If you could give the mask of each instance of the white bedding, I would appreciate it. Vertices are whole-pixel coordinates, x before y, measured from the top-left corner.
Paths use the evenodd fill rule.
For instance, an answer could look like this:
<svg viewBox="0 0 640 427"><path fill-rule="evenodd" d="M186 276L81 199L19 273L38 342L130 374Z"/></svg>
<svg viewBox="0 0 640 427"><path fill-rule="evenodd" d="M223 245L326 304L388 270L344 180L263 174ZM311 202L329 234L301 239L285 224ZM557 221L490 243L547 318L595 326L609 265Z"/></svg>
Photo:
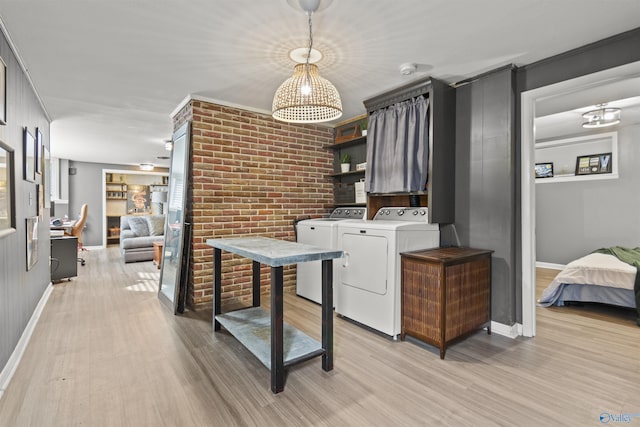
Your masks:
<svg viewBox="0 0 640 427"><path fill-rule="evenodd" d="M636 273L636 268L619 260L615 256L597 253L592 253L569 263L566 266L543 292L539 302L544 303L553 300L559 287L563 284L574 284L593 285L624 289L633 290Z"/></svg>

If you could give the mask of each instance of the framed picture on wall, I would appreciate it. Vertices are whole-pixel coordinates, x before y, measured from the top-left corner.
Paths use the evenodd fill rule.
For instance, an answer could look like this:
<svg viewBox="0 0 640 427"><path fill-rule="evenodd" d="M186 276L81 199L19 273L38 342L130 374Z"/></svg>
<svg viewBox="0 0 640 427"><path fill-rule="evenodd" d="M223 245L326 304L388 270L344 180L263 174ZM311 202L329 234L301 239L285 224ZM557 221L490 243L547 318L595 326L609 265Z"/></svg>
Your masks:
<svg viewBox="0 0 640 427"><path fill-rule="evenodd" d="M51 182L50 153L47 147L43 145L43 151L42 174L42 181L44 200L44 207L48 210L51 206Z"/></svg>
<svg viewBox="0 0 640 427"><path fill-rule="evenodd" d="M138 213L144 213L150 211L150 201L151 203L149 187L146 185L140 185L135 184L127 186L127 214Z"/></svg>
<svg viewBox="0 0 640 427"><path fill-rule="evenodd" d="M25 126L23 133L24 133L23 142L23 176L24 180L31 182L35 182L35 155L36 151L35 144L35 140L33 136Z"/></svg>
<svg viewBox="0 0 640 427"><path fill-rule="evenodd" d="M38 219L37 215L32 217L26 218L26 249L27 267L27 271L31 270L38 260Z"/></svg>
<svg viewBox="0 0 640 427"><path fill-rule="evenodd" d="M16 227L15 214L14 167L14 154L12 148L0 141L0 237L7 235L14 231Z"/></svg>
<svg viewBox="0 0 640 427"><path fill-rule="evenodd" d="M535 178L549 178L554 176L553 164L552 162L549 162L545 163L536 163L535 166Z"/></svg>
<svg viewBox="0 0 640 427"><path fill-rule="evenodd" d="M612 173L612 152L604 153L581 156L577 156L575 175L581 175Z"/></svg>
<svg viewBox="0 0 640 427"><path fill-rule="evenodd" d="M42 148L43 150L42 141L42 134L38 127L36 130L36 137L35 160L35 170L36 174L42 174L42 163L43 159Z"/></svg>
<svg viewBox="0 0 640 427"><path fill-rule="evenodd" d="M38 184L36 184L36 214L41 222L44 221L44 190L42 185Z"/></svg>
<svg viewBox="0 0 640 427"><path fill-rule="evenodd" d="M6 65L0 56L0 125L6 125L7 121L7 114L6 109L7 111L6 88Z"/></svg>

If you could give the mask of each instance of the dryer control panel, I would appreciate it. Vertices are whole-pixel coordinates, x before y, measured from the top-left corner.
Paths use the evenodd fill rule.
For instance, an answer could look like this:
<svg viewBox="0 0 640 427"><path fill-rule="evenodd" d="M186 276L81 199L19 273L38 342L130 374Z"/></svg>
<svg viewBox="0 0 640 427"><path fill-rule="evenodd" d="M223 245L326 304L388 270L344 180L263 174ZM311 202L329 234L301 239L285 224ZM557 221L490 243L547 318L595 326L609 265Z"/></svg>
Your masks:
<svg viewBox="0 0 640 427"><path fill-rule="evenodd" d="M396 220L396 221L415 222L428 223L428 208L424 207L383 207L378 210L373 219L374 221L379 220L391 221Z"/></svg>

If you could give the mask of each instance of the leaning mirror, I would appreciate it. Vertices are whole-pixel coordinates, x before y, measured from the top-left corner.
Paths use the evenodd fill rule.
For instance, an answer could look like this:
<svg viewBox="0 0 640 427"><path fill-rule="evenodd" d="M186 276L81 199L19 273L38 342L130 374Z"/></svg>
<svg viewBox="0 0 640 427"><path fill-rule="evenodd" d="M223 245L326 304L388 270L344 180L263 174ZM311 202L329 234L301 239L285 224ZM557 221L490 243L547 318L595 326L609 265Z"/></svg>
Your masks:
<svg viewBox="0 0 640 427"><path fill-rule="evenodd" d="M172 309L174 313L183 312L183 299L186 286L186 275L188 264L188 257L184 255L185 249L185 224L187 189L189 170L190 122L187 122L175 131L172 138L173 144L170 169L167 209L165 223L165 237L162 255L161 270L159 292L159 298Z"/></svg>

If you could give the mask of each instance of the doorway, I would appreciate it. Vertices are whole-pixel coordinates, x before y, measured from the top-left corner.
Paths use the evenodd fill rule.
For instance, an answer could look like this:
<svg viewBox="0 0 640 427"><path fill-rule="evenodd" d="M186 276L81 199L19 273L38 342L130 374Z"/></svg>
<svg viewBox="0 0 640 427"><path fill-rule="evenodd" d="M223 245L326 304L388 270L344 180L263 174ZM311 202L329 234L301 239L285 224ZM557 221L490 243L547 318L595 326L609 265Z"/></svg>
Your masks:
<svg viewBox="0 0 640 427"><path fill-rule="evenodd" d="M143 188L144 197L143 210L148 210L151 214L152 192L157 191L167 191L168 172L150 172L120 169L102 169L102 175L103 212L102 219L102 247L107 247L108 244L115 244L119 243L120 216L129 214L131 210L135 208L137 213L137 207L132 206L130 198L132 191L137 187Z"/></svg>
<svg viewBox="0 0 640 427"><path fill-rule="evenodd" d="M536 333L536 321L535 317L536 299L536 251L535 236L536 222L535 213L536 209L534 171L535 155L535 128L534 123L537 107L546 100L563 95L569 96L605 84L620 82L640 76L640 62L633 63L527 91L521 94L521 139L522 143L521 158L521 190L522 232L522 336L533 337Z"/></svg>

